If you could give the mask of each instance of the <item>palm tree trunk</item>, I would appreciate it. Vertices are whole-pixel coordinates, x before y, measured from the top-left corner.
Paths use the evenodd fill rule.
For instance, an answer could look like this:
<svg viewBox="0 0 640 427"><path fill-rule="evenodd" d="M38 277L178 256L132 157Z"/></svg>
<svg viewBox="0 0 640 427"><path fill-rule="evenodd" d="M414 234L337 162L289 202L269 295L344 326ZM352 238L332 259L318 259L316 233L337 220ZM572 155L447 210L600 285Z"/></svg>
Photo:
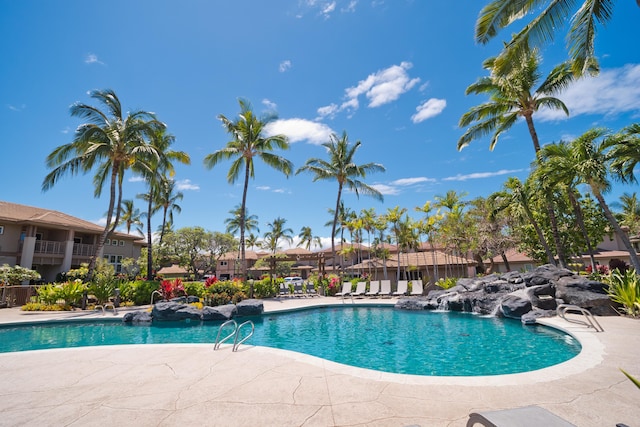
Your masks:
<svg viewBox="0 0 640 427"><path fill-rule="evenodd" d="M97 258L102 251L103 250L107 235L110 233L112 216L115 203L116 193L116 185L118 170L117 162L112 167L110 187L110 196L105 227L99 238L95 252L90 259L88 269L87 280L91 280L93 277Z"/></svg>
<svg viewBox="0 0 640 427"><path fill-rule="evenodd" d="M536 220L534 218L532 213L529 208L525 206L524 208L525 212L537 235L540 243L543 247L547 256L549 264L556 265L555 259L540 227Z"/></svg>
<svg viewBox="0 0 640 427"><path fill-rule="evenodd" d="M159 243L162 244L164 233L165 235L166 219L168 207L169 206L164 205L163 210L163 220L162 224L160 237L159 239Z"/></svg>
<svg viewBox="0 0 640 427"><path fill-rule="evenodd" d="M336 255L335 246L335 236L338 218L339 212L340 203L342 188L342 184L339 180L338 196L337 197L336 206L334 212L334 217L332 225L331 239L332 257L332 269L335 274L335 259Z"/></svg>
<svg viewBox="0 0 640 427"><path fill-rule="evenodd" d="M586 243L590 259L592 270L593 272L597 271L593 248L587 232L582 213L582 210L575 196L572 188L567 188L568 197L573 207L579 227L580 228Z"/></svg>
<svg viewBox="0 0 640 427"><path fill-rule="evenodd" d="M609 208L601 193L591 184L589 184L595 197L598 201L604 212L605 216L613 228L616 234L620 239L629 253L631 262L636 272L640 272L640 261L635 250L630 242L628 237L624 231L623 231L615 218Z"/></svg>
<svg viewBox="0 0 640 427"><path fill-rule="evenodd" d="M245 230L246 203L246 199L248 190L248 184L250 176L250 163L247 161L245 161L245 178L243 190L243 194L241 207L240 230L240 238L241 260L241 274L243 279L246 278L246 265L245 244L244 240ZM253 298L253 286L254 285L250 284L250 298Z"/></svg>
<svg viewBox="0 0 640 427"><path fill-rule="evenodd" d="M153 204L152 206L153 196L153 190L150 185L148 201L147 224L147 280L149 281L153 280L152 243L151 220L152 212Z"/></svg>
<svg viewBox="0 0 640 427"><path fill-rule="evenodd" d="M510 267L509 262L506 255L504 251L501 251L501 257L505 265L507 272L511 271Z"/></svg>

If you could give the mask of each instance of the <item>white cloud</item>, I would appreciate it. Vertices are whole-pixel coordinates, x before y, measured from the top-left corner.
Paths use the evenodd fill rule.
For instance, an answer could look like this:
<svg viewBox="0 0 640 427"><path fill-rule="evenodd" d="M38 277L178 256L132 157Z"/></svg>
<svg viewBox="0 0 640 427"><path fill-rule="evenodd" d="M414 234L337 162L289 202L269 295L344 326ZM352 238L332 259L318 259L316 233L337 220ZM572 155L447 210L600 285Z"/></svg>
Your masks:
<svg viewBox="0 0 640 427"><path fill-rule="evenodd" d="M286 190L284 189L274 189L273 191L274 193L278 193L282 194L286 192Z"/></svg>
<svg viewBox="0 0 640 427"><path fill-rule="evenodd" d="M436 182L436 180L432 178L422 177L415 177L413 178L404 178L396 180L391 182L392 185L399 186L408 186L420 183L429 182Z"/></svg>
<svg viewBox="0 0 640 427"><path fill-rule="evenodd" d="M434 117L438 115L445 109L446 105L446 100L442 99L431 98L422 104L416 107L416 113L411 118L414 123L419 123L430 118Z"/></svg>
<svg viewBox="0 0 640 427"><path fill-rule="evenodd" d="M262 191L267 191L271 189L271 187L267 186L257 186L256 189Z"/></svg>
<svg viewBox="0 0 640 427"><path fill-rule="evenodd" d="M272 110L276 110L277 108L277 104L265 98L265 99L262 100L262 104L266 106L268 109Z"/></svg>
<svg viewBox="0 0 640 427"><path fill-rule="evenodd" d="M459 174L455 176L443 178L443 181L465 181L471 179L481 179L510 174L520 173L526 169L508 170L504 169L494 172L484 172L467 174L465 175Z"/></svg>
<svg viewBox="0 0 640 427"><path fill-rule="evenodd" d="M291 143L302 141L307 141L312 144L319 145L329 140L331 134L335 133L330 127L325 124L298 118L291 119L282 119L269 123L265 128L265 133L270 136L280 134L286 135Z"/></svg>
<svg viewBox="0 0 640 427"><path fill-rule="evenodd" d="M628 64L620 68L602 70L597 77L585 77L577 81L564 91L555 96L563 101L569 110L570 116L566 116L562 111L553 111L546 109L539 110L535 117L543 121L560 120L585 114L609 115L630 112L640 112L640 64Z"/></svg>
<svg viewBox="0 0 640 427"><path fill-rule="evenodd" d="M98 58L98 56L92 53L88 54L87 55L84 62L88 64L92 64L96 63L101 65L105 65L104 62L100 61Z"/></svg>
<svg viewBox="0 0 640 427"><path fill-rule="evenodd" d="M318 113L323 117L328 116L333 116L338 112L346 110L353 111L359 109L359 97L364 96L368 101L368 108L374 108L387 104L397 100L400 96L413 88L416 84L420 82L420 78L410 78L408 71L412 66L412 63L405 61L369 75L355 86L345 89L345 100L338 108L334 104L318 109Z"/></svg>
<svg viewBox="0 0 640 427"><path fill-rule="evenodd" d="M128 182L145 182L144 178L140 176L133 176L128 179Z"/></svg>
<svg viewBox="0 0 640 427"><path fill-rule="evenodd" d="M200 190L200 189L199 185L191 183L191 180L187 179L183 179L185 180L180 180L176 181L176 188L179 190L191 190L195 191Z"/></svg>
<svg viewBox="0 0 640 427"><path fill-rule="evenodd" d="M285 72L289 70L292 66L292 64L290 60L283 60L279 65L279 72Z"/></svg>
<svg viewBox="0 0 640 427"><path fill-rule="evenodd" d="M7 108L13 111L19 112L24 110L26 107L26 105L24 104L17 106L9 104L7 104Z"/></svg>
<svg viewBox="0 0 640 427"><path fill-rule="evenodd" d="M329 3L325 3L322 7L321 14L327 19L330 17L331 13L335 11L336 5L336 3L337 2L333 1Z"/></svg>
<svg viewBox="0 0 640 427"><path fill-rule="evenodd" d="M355 12L358 1L356 0L351 0L347 6L341 9L342 12Z"/></svg>

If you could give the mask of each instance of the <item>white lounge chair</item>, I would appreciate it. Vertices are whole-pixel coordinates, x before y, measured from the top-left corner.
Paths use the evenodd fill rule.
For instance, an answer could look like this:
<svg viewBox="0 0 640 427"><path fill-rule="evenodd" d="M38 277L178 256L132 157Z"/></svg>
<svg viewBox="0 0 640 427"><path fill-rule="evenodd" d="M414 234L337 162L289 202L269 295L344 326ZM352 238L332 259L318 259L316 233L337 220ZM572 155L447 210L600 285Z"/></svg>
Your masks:
<svg viewBox="0 0 640 427"><path fill-rule="evenodd" d="M406 280L399 280L397 286L397 290L392 294L395 296L399 296L406 295L408 287L408 281Z"/></svg>
<svg viewBox="0 0 640 427"><path fill-rule="evenodd" d="M377 281L370 281L370 287L369 291L365 293L365 296L373 297L377 297L379 295L380 287L380 281L375 280Z"/></svg>
<svg viewBox="0 0 640 427"><path fill-rule="evenodd" d="M345 281L343 284L341 292L336 293L335 296L340 296L344 299L345 296L352 296L352 291L351 293L352 286L351 282Z"/></svg>
<svg viewBox="0 0 640 427"><path fill-rule="evenodd" d="M422 280L413 280L411 281L412 289L410 295L415 296L422 296L423 294L423 285Z"/></svg>
<svg viewBox="0 0 640 427"><path fill-rule="evenodd" d="M576 426L541 407L534 406L525 407L501 410L481 412L472 412L467 423L467 427L471 427L478 423L486 427L510 427L514 426L523 427L538 427L542 426L549 427L574 427Z"/></svg>
<svg viewBox="0 0 640 427"><path fill-rule="evenodd" d="M306 294L309 296L319 296L316 290L315 289L314 284L311 282L307 282L306 285Z"/></svg>
<svg viewBox="0 0 640 427"><path fill-rule="evenodd" d="M356 289L352 294L353 297L360 297L360 298L364 297L366 290L366 281L362 281L357 283Z"/></svg>
<svg viewBox="0 0 640 427"><path fill-rule="evenodd" d="M391 295L391 281L389 280L381 280L380 283L380 291L379 293L382 297Z"/></svg>
<svg viewBox="0 0 640 427"><path fill-rule="evenodd" d="M290 291L288 286L286 283L282 282L281 284L280 282L279 296L285 297L283 296L289 297L290 295Z"/></svg>

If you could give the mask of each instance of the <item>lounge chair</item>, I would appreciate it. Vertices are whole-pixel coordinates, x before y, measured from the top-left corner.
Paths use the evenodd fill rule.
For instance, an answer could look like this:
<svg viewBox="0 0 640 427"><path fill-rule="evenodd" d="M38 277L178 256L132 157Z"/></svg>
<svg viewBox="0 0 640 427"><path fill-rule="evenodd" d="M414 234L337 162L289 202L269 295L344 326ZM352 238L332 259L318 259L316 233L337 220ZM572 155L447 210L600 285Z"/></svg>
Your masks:
<svg viewBox="0 0 640 427"><path fill-rule="evenodd" d="M408 281L406 280L399 280L397 286L397 290L392 294L395 296L401 296L406 295L408 287Z"/></svg>
<svg viewBox="0 0 640 427"><path fill-rule="evenodd" d="M352 291L351 293L352 286L351 282L345 281L344 283L343 281L342 291L335 294L335 296L340 296L344 299L345 296L351 296L352 298Z"/></svg>
<svg viewBox="0 0 640 427"><path fill-rule="evenodd" d="M280 284L279 295L280 296L290 296L290 292L287 284L283 282L283 283Z"/></svg>
<svg viewBox="0 0 640 427"><path fill-rule="evenodd" d="M370 281L370 287L369 291L365 293L365 296L373 297L377 297L379 295L380 285L380 281L375 280L377 281Z"/></svg>
<svg viewBox="0 0 640 427"><path fill-rule="evenodd" d="M521 427L577 427L545 409L537 406L528 406L525 407L501 410L481 412L472 412L467 423L467 427L471 427L478 423L486 427L510 427L514 426Z"/></svg>
<svg viewBox="0 0 640 427"><path fill-rule="evenodd" d="M380 283L380 291L379 293L382 297L391 295L391 281L389 280L381 280Z"/></svg>
<svg viewBox="0 0 640 427"><path fill-rule="evenodd" d="M363 281L357 283L356 289L352 294L353 297L358 297L363 298L365 294L366 290L366 285L367 283Z"/></svg>
<svg viewBox="0 0 640 427"><path fill-rule="evenodd" d="M299 282L301 283L294 283L294 296L299 297L306 297L306 295L303 290L303 283Z"/></svg>
<svg viewBox="0 0 640 427"><path fill-rule="evenodd" d="M411 281L412 289L410 295L415 296L422 296L423 294L423 285L422 280L413 280Z"/></svg>
<svg viewBox="0 0 640 427"><path fill-rule="evenodd" d="M311 282L307 282L306 285L306 294L309 296L319 296L315 289L314 284Z"/></svg>

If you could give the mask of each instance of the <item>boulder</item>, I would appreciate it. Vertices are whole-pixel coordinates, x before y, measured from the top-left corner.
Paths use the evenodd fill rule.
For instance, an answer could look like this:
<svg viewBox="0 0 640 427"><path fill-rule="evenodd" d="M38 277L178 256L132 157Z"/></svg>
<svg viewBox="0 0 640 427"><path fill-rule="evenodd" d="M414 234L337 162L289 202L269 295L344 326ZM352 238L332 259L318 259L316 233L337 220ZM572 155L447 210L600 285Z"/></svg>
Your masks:
<svg viewBox="0 0 640 427"><path fill-rule="evenodd" d="M122 319L123 323L129 323L134 325L147 324L152 323L152 317L150 312L146 311L137 311L133 312L129 312L124 315Z"/></svg>
<svg viewBox="0 0 640 427"><path fill-rule="evenodd" d="M561 299L564 303L578 306L586 309L595 315L617 315L616 309L619 306L611 301L606 292L606 285L602 283L593 281L583 276L575 276L573 277L563 277L558 281L556 294L557 298Z"/></svg>
<svg viewBox="0 0 640 427"><path fill-rule="evenodd" d="M536 268L530 272L526 273L522 276L527 287L532 286L543 285L549 283L555 283L562 277L574 276L576 274L570 270L563 268L559 268L551 264L547 264Z"/></svg>
<svg viewBox="0 0 640 427"><path fill-rule="evenodd" d="M237 312L236 306L232 304L223 305L214 307L204 307L202 311L202 321L217 320L228 320L232 318Z"/></svg>
<svg viewBox="0 0 640 427"><path fill-rule="evenodd" d="M503 298L501 302L500 307L502 313L504 317L510 318L519 319L525 314L532 310L532 306L531 302L524 293L512 293Z"/></svg>
<svg viewBox="0 0 640 427"><path fill-rule="evenodd" d="M259 315L264 312L264 306L262 301L257 299L246 299L236 304L237 312L237 316L244 316Z"/></svg>
<svg viewBox="0 0 640 427"><path fill-rule="evenodd" d="M552 317L557 313L553 310L545 310L535 309L521 316L521 322L526 325L531 325L536 324L537 319L545 317Z"/></svg>
<svg viewBox="0 0 640 427"><path fill-rule="evenodd" d="M421 310L430 309L428 306L429 304L426 298L422 297L405 297L399 299L395 304L394 308L404 310Z"/></svg>
<svg viewBox="0 0 640 427"><path fill-rule="evenodd" d="M202 312L193 306L170 301L171 302L160 302L154 305L152 312L153 321L172 321L189 319L192 320L202 320Z"/></svg>

